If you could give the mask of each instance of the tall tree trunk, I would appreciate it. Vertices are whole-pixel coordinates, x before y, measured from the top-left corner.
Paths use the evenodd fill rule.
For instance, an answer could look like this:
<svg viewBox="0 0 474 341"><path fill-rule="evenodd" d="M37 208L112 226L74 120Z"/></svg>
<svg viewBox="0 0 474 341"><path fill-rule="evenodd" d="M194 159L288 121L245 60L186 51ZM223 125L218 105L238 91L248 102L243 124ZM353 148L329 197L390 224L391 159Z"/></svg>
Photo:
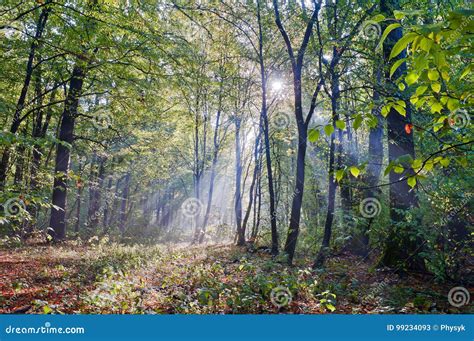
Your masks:
<svg viewBox="0 0 474 341"><path fill-rule="evenodd" d="M109 175L107 183L106 195L104 203L103 222L103 227L104 233L107 233L109 228L109 212L114 203L115 199L115 195L111 192L113 181L113 177Z"/></svg>
<svg viewBox="0 0 474 341"><path fill-rule="evenodd" d="M381 86L382 71L380 61L376 61L374 69L375 82L374 86L373 99L374 106L371 113L377 118L377 126L369 131L368 161L366 181L365 182L368 188L364 192L364 199L373 198L378 200L380 190L376 188L381 174L383 158L383 143L382 141L384 128L382 118L380 111L380 95L377 89ZM368 234L372 223L375 217L369 217L367 225L363 225L353 233L351 240L350 247L351 251L358 255L367 256L369 249L369 236Z"/></svg>
<svg viewBox="0 0 474 341"><path fill-rule="evenodd" d="M389 175L390 184L390 217L392 221L382 260L382 265L390 267L405 267L411 269L424 270L424 261L417 255L421 250L421 241L415 237L417 224L406 222L405 213L419 204L414 189L412 190L406 181L399 181L400 175L392 170ZM401 116L393 107L389 113L387 119L388 151L389 162L394 161L405 154L415 158L413 131L409 135L405 130L406 124L412 124L410 103L406 103L406 117ZM401 52L394 60L389 61L389 56L394 45L403 35L402 28L398 27L390 32L383 45L383 51L385 62L387 66L386 75L386 84L391 84L393 89L398 89L389 76L390 65L398 60L406 57L406 51ZM399 0L380 0L381 12L388 17L393 17L394 10L400 10ZM397 79L406 73L407 67L404 61L391 78ZM397 231L395 224L402 222L410 225L407 232ZM405 175L413 174L410 165L407 163L403 165L405 169ZM395 97L402 97L401 94L394 94Z"/></svg>
<svg viewBox="0 0 474 341"><path fill-rule="evenodd" d="M261 92L262 98L261 115L259 131L263 130L265 147L265 157L269 195L269 201L271 233L272 244L271 245L271 254L275 256L279 251L278 233L277 228L275 200L271 154L269 134L268 112L267 101L267 79L264 60L263 47L263 33L260 10L260 1L257 1L257 15L259 31L259 59L261 83Z"/></svg>
<svg viewBox="0 0 474 341"><path fill-rule="evenodd" d="M242 215L241 184L242 172L241 149L240 132L241 124L241 120L238 116L234 116L236 132L235 130L235 180L236 184L235 193L235 212L237 231L237 245L242 246L245 244L245 235L242 228Z"/></svg>
<svg viewBox="0 0 474 341"><path fill-rule="evenodd" d="M92 232L96 230L100 219L100 205L102 193L103 184L105 175L105 166L106 158L103 156L95 156L98 160L98 170L95 171L94 182L94 187L90 195L89 209L88 213L89 217L89 228Z"/></svg>
<svg viewBox="0 0 474 341"><path fill-rule="evenodd" d="M255 197L254 202L255 200L253 219L253 223L250 241L255 242L258 234L260 222L260 216L262 200L261 199L262 197L261 192L262 186L261 182L262 174L263 158L262 154L263 150L262 148L263 144L260 142L260 147L258 165L257 184L255 190Z"/></svg>
<svg viewBox="0 0 474 341"><path fill-rule="evenodd" d="M289 228L284 250L287 255L288 264L292 264L296 248L297 241L299 233L299 228L303 198L305 174L305 162L307 143L308 125L314 112L316 100L321 84L321 80L312 96L310 109L306 118L303 116L302 97L302 72L304 56L313 30L313 26L317 20L321 2L314 2L315 7L310 19L307 22L306 27L301 45L295 54L289 37L281 21L279 10L278 1L273 0L273 5L275 16L275 22L284 40L290 60L292 68L293 80L295 115L298 131L298 142L297 159L294 191L292 192L293 199L291 208Z"/></svg>
<svg viewBox="0 0 474 341"><path fill-rule="evenodd" d="M66 221L65 217L66 212L67 192L67 179L69 170L70 156L70 147L73 143L74 135L73 136L76 115L80 96L82 91L84 79L86 72L86 67L84 61L78 61L74 67L65 104L64 110L62 115L59 133L59 140L62 142L57 144L56 153L52 202L49 233L55 242L66 238Z"/></svg>
<svg viewBox="0 0 474 341"><path fill-rule="evenodd" d="M336 122L339 118L338 109L339 111L339 99L340 95L339 82L339 76L334 69L338 59L334 59L337 61L331 65L333 67L330 69L331 79L331 102L333 126L335 131L330 137L329 166L328 199L328 205L322 242L321 247L313 266L315 268L322 266L328 253L332 231L332 227L334 219L335 207L335 201L337 186L335 179L336 165L340 168L342 159L342 131L336 127ZM339 133L339 142L337 148L337 164L336 161L336 147L335 134ZM338 58L336 49L333 48L334 58Z"/></svg>
<svg viewBox="0 0 474 341"><path fill-rule="evenodd" d="M25 152L26 152L25 142L23 142L17 147L16 151L17 159L15 163L15 167L14 182L15 188L21 192L25 164L26 158ZM23 131L22 133L25 138L26 136L26 130L22 129Z"/></svg>
<svg viewBox="0 0 474 341"><path fill-rule="evenodd" d="M119 229L122 235L124 234L126 226L127 218L127 204L129 200L130 180L130 172L125 175L124 183L124 187L121 196L121 207L120 212Z"/></svg>
<svg viewBox="0 0 474 341"><path fill-rule="evenodd" d="M221 97L222 87L219 94L219 107L216 116L216 122L214 131L213 142L213 148L214 146L211 168L209 187L208 198L207 202L206 209L201 230L198 236L198 244L203 242L210 213L212 205L212 201L213 195L215 178L220 145L219 137L220 121L222 101L222 95Z"/></svg>
<svg viewBox="0 0 474 341"><path fill-rule="evenodd" d="M84 189L82 181L77 183L77 187L76 202L77 203L76 210L76 219L75 223L74 232L77 233L80 231L80 225L81 221L80 217L81 215L82 197L83 189ZM79 171L80 175L82 172L80 169ZM78 167L82 168L82 164Z"/></svg>
<svg viewBox="0 0 474 341"><path fill-rule="evenodd" d="M251 183L249 191L249 200L244 218L242 224L242 234L245 236L247 228L247 224L251 213L255 194L255 187L256 181L259 171L258 169L259 165L259 158L258 153L260 141L260 136L259 134L256 138L254 150L254 158L255 162L253 174Z"/></svg>

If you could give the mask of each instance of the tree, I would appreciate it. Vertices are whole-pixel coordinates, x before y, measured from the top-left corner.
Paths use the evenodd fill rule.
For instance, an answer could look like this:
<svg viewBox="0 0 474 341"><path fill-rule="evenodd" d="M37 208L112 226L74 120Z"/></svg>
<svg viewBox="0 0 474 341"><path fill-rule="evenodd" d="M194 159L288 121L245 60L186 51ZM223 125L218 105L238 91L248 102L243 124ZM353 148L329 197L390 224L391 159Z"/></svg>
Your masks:
<svg viewBox="0 0 474 341"><path fill-rule="evenodd" d="M288 263L292 264L298 238L304 187L305 173L305 163L308 131L308 127L316 106L316 100L323 82L323 77L318 83L311 99L311 103L307 116L303 117L302 96L302 73L304 57L312 34L313 26L318 19L321 2L317 2L310 18L306 26L304 36L300 46L295 55L291 41L281 21L278 2L274 0L273 4L275 15L275 21L286 45L288 56L290 60L293 79L294 103L294 113L298 130L298 144L296 166L295 185L293 195L289 228L284 250L288 257Z"/></svg>
<svg viewBox="0 0 474 341"><path fill-rule="evenodd" d="M392 222L382 262L385 266L396 267L408 259L408 268L424 269L424 264L418 255L421 251L421 243L419 238L411 239L410 235L416 235L416 233L401 233L396 230L396 224L404 221L409 224L410 230L417 229L416 224L405 221L405 214L409 210L418 205L415 189L410 187L407 181L399 181L399 175L393 170L389 173L390 187L390 215ZM405 127L412 124L411 107L404 99L403 93L398 93L393 96L400 98L400 105L405 108L401 113L394 106L390 110L387 119L388 157L390 162L400 161L404 156L415 160L414 133L408 133ZM397 27L390 32L383 44L384 61L388 63L393 48L403 35L401 27ZM382 12L391 17L393 16L395 10L399 9L399 4L397 0L382 0L380 4ZM406 73L407 65L404 61L395 72L393 76L396 80ZM406 57L406 51L402 51L393 61L393 63ZM386 75L386 84L392 84L390 76L387 68ZM408 162L400 162L405 167L410 169ZM413 174L412 170L407 173ZM396 87L392 85L392 89Z"/></svg>

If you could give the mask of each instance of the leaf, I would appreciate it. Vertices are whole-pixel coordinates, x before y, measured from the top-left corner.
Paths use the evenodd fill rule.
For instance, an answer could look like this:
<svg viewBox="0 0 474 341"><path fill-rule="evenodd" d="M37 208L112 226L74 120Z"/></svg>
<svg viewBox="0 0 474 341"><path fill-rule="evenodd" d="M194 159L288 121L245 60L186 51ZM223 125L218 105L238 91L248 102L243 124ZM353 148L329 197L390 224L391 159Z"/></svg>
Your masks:
<svg viewBox="0 0 474 341"><path fill-rule="evenodd" d="M442 71L441 74L442 78L447 81L449 81L450 77L448 72L444 71Z"/></svg>
<svg viewBox="0 0 474 341"><path fill-rule="evenodd" d="M407 45L415 39L418 35L417 33L411 32L406 34L400 39L397 42L394 46L391 52L389 59L390 60L397 56L405 49L406 49Z"/></svg>
<svg viewBox="0 0 474 341"><path fill-rule="evenodd" d="M433 114L437 112L438 113L440 113L443 108L442 104L441 104L438 102L434 102L431 106L431 113L433 113Z"/></svg>
<svg viewBox="0 0 474 341"><path fill-rule="evenodd" d="M436 66L440 69L445 66L447 65L445 54L445 53L441 51L439 52L433 53L434 58Z"/></svg>
<svg viewBox="0 0 474 341"><path fill-rule="evenodd" d="M325 134L328 136L332 136L330 135L334 132L334 128L333 125L329 124L324 127Z"/></svg>
<svg viewBox="0 0 474 341"><path fill-rule="evenodd" d="M346 128L346 124L345 122L341 120L337 120L336 123L335 122L337 128L341 130L344 130Z"/></svg>
<svg viewBox="0 0 474 341"><path fill-rule="evenodd" d="M447 106L450 111L454 111L459 108L459 100L457 99L452 98L448 98L447 102Z"/></svg>
<svg viewBox="0 0 474 341"><path fill-rule="evenodd" d="M417 81L420 76L419 74L413 71L412 70L405 78L405 80L408 85L412 85L413 84Z"/></svg>
<svg viewBox="0 0 474 341"><path fill-rule="evenodd" d="M400 66L401 65L406 61L406 58L402 58L402 59L397 60L392 66L390 70L390 78L392 77L395 72Z"/></svg>
<svg viewBox="0 0 474 341"><path fill-rule="evenodd" d="M394 167L394 165L392 161L391 161L387 167L386 168L384 172L384 176L387 176Z"/></svg>
<svg viewBox="0 0 474 341"><path fill-rule="evenodd" d="M427 162L424 167L424 170L428 172L432 170L434 165L433 162Z"/></svg>
<svg viewBox="0 0 474 341"><path fill-rule="evenodd" d="M399 91L404 91L406 87L404 83L402 82L401 81L398 85L398 88L401 90Z"/></svg>
<svg viewBox="0 0 474 341"><path fill-rule="evenodd" d="M357 167L353 166L349 168L350 171L353 176L357 178L359 176L360 172L360 171Z"/></svg>
<svg viewBox="0 0 474 341"><path fill-rule="evenodd" d="M432 90L437 93L439 93L441 89L441 84L437 82L433 83L431 85Z"/></svg>
<svg viewBox="0 0 474 341"><path fill-rule="evenodd" d="M412 188L414 188L416 185L416 177L414 176L410 177L407 180L408 185Z"/></svg>
<svg viewBox="0 0 474 341"><path fill-rule="evenodd" d="M396 28L402 26L398 23L393 23L395 24L388 25L384 31L381 37L380 41L377 46L376 49L379 50L381 49L386 38L392 30Z"/></svg>
<svg viewBox="0 0 474 341"><path fill-rule="evenodd" d="M428 77L431 81L435 81L439 79L439 72L436 70L428 70Z"/></svg>
<svg viewBox="0 0 474 341"><path fill-rule="evenodd" d="M406 115L406 110L403 106L396 104L394 104L393 107L399 114L405 117Z"/></svg>
<svg viewBox="0 0 474 341"><path fill-rule="evenodd" d="M434 43L434 41L430 39L427 38L423 38L420 43L420 46L423 51L428 52L429 52L431 48Z"/></svg>
<svg viewBox="0 0 474 341"><path fill-rule="evenodd" d="M378 14L374 16L371 20L376 22L380 22L384 20L385 18L386 17L382 14Z"/></svg>
<svg viewBox="0 0 474 341"><path fill-rule="evenodd" d="M308 140L313 143L317 141L318 140L320 135L320 131L316 129L310 129L309 133L308 134Z"/></svg>
<svg viewBox="0 0 474 341"><path fill-rule="evenodd" d="M383 107L381 111L381 115L384 117L387 117L390 111L391 106L389 105L387 105Z"/></svg>
<svg viewBox="0 0 474 341"><path fill-rule="evenodd" d="M394 10L393 12L396 19L399 20L403 19L406 16L404 12L398 10Z"/></svg>
<svg viewBox="0 0 474 341"><path fill-rule="evenodd" d="M442 166L445 167L449 166L450 162L450 159L446 158L444 158L439 161Z"/></svg>
<svg viewBox="0 0 474 341"><path fill-rule="evenodd" d="M344 174L344 170L342 169L340 169L336 171L336 181L338 182L342 179Z"/></svg>
<svg viewBox="0 0 474 341"><path fill-rule="evenodd" d="M397 165L395 166L394 167L394 172L398 174L399 174L403 173L404 169L402 166Z"/></svg>
<svg viewBox="0 0 474 341"><path fill-rule="evenodd" d="M472 69L472 64L471 64L463 70L461 74L460 79L461 80L470 73L471 67Z"/></svg>
<svg viewBox="0 0 474 341"><path fill-rule="evenodd" d="M416 171L417 171L422 167L423 161L420 159L415 159L414 161L413 159L412 168Z"/></svg>
<svg viewBox="0 0 474 341"><path fill-rule="evenodd" d="M360 115L355 116L353 123L353 127L355 131L356 130L361 126L363 119L362 115L358 114Z"/></svg>
<svg viewBox="0 0 474 341"><path fill-rule="evenodd" d="M337 309L331 304L329 303L325 305L327 309L328 309L332 312L333 312Z"/></svg>
<svg viewBox="0 0 474 341"><path fill-rule="evenodd" d="M428 86L422 85L418 87L417 88L415 92L416 95L419 96L423 95L428 88Z"/></svg>
<svg viewBox="0 0 474 341"><path fill-rule="evenodd" d="M48 314L52 312L53 311L48 305L44 305L43 308L43 310L44 314Z"/></svg>

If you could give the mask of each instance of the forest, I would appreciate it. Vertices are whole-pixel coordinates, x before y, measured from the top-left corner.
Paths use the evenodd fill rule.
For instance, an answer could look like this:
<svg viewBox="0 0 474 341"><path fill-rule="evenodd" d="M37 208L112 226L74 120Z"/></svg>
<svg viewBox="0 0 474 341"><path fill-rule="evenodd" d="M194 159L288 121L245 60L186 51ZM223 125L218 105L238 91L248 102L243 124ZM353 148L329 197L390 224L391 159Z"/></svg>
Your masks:
<svg viewBox="0 0 474 341"><path fill-rule="evenodd" d="M470 294L474 292L473 215L473 137L472 132L474 11L469 0L4 0L0 2L0 314L302 314L473 313Z"/></svg>

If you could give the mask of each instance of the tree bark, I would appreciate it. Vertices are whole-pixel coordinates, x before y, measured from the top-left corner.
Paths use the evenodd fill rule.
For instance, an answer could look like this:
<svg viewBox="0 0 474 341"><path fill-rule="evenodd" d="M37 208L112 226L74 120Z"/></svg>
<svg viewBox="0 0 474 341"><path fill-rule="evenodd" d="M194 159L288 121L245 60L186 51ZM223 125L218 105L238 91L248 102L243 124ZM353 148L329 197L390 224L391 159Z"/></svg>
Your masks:
<svg viewBox="0 0 474 341"><path fill-rule="evenodd" d="M122 235L124 234L126 228L127 216L127 204L129 200L130 180L130 172L125 175L124 183L124 187L121 196L121 205L120 214L119 229Z"/></svg>
<svg viewBox="0 0 474 341"><path fill-rule="evenodd" d="M56 153L52 202L49 233L55 242L66 238L66 221L65 217L67 198L67 179L69 170L70 156L70 146L72 145L74 137L73 133L79 100L82 90L84 79L86 72L86 67L83 61L78 61L74 67L71 79L63 113L59 133L59 140L62 142L57 144Z"/></svg>
<svg viewBox="0 0 474 341"><path fill-rule="evenodd" d="M287 255L287 261L290 266L292 264L296 248L297 240L299 233L299 228L303 198L305 174L305 161L307 145L307 141L308 125L314 112L315 105L315 101L322 83L320 81L312 97L310 109L305 119L303 115L302 100L302 70L304 57L312 32L313 26L317 20L320 7L320 2L314 2L315 8L307 24L302 42L300 47L295 55L288 35L282 24L277 0L273 0L273 4L275 15L275 22L284 40L292 67L293 79L295 115L298 131L298 146L296 166L295 187L292 194L293 198L291 209L289 228L284 250Z"/></svg>
<svg viewBox="0 0 474 341"><path fill-rule="evenodd" d="M424 270L424 261L417 255L421 250L422 245L419 238L413 238L416 234L416 223L406 222L405 213L419 204L414 189L410 188L406 181L398 181L400 174L396 174L392 169L389 175L390 187L389 191L390 199L390 216L392 223L386 243L381 265L389 267L405 268L417 270ZM401 116L393 107L389 113L387 119L388 154L389 162L395 161L402 156L408 155L414 159L415 155L413 133L407 134L405 130L406 124L412 124L410 103L406 101L406 117ZM393 89L398 89L393 81L406 73L407 67L404 61L391 78L389 76L389 66L398 60L406 57L406 50L389 62L389 56L394 45L403 35L402 28L398 27L390 32L383 45L383 51L385 62L388 67L386 71L386 84L392 84ZM380 0L381 12L388 17L393 17L394 10L400 10L399 0ZM403 233L397 230L395 225L401 222L409 225L408 231ZM405 175L410 175L414 173L409 164L403 164L406 171ZM402 94L398 93L394 96L403 98Z"/></svg>
<svg viewBox="0 0 474 341"><path fill-rule="evenodd" d="M368 189L364 191L364 198L378 198L380 190L376 188L381 174L383 158L383 140L382 142L384 128L380 108L380 95L377 89L381 84L381 66L378 60L374 68L375 83L374 85L373 100L374 106L371 113L377 118L377 126L369 131L369 137L368 160L366 183ZM368 234L374 218L368 218L368 224L362 226L357 230L353 232L350 244L350 248L353 253L366 257L369 250L369 236Z"/></svg>
<svg viewBox="0 0 474 341"><path fill-rule="evenodd" d="M259 60L261 83L262 106L261 107L261 117L259 127L259 132L263 130L265 147L265 157L269 195L269 202L271 233L271 238L272 242L271 247L271 254L275 256L279 253L278 231L277 228L275 199L272 164L270 148L269 129L268 117L267 96L267 79L264 60L263 47L263 33L260 10L260 1L257 1L257 16L259 31Z"/></svg>
<svg viewBox="0 0 474 341"><path fill-rule="evenodd" d="M240 133L241 123L241 119L235 115L234 119L236 131L235 132L235 180L236 184L235 193L235 212L237 231L237 245L242 247L245 243L245 236L242 227L242 215L241 184L242 172L241 149Z"/></svg>
<svg viewBox="0 0 474 341"><path fill-rule="evenodd" d="M339 101L340 95L339 80L339 76L334 68L339 58L335 47L333 53L335 58L331 64L330 70L331 78L331 98L332 118L334 131L330 138L329 165L328 199L328 205L325 223L323 239L320 250L314 263L312 268L317 268L323 265L329 250L330 241L332 232L332 227L334 219L335 207L335 201L337 186L335 179L336 165L341 168L342 148L342 131L336 127L336 122L339 118ZM339 133L339 142L337 148L337 163L336 160L336 151L335 134Z"/></svg>

